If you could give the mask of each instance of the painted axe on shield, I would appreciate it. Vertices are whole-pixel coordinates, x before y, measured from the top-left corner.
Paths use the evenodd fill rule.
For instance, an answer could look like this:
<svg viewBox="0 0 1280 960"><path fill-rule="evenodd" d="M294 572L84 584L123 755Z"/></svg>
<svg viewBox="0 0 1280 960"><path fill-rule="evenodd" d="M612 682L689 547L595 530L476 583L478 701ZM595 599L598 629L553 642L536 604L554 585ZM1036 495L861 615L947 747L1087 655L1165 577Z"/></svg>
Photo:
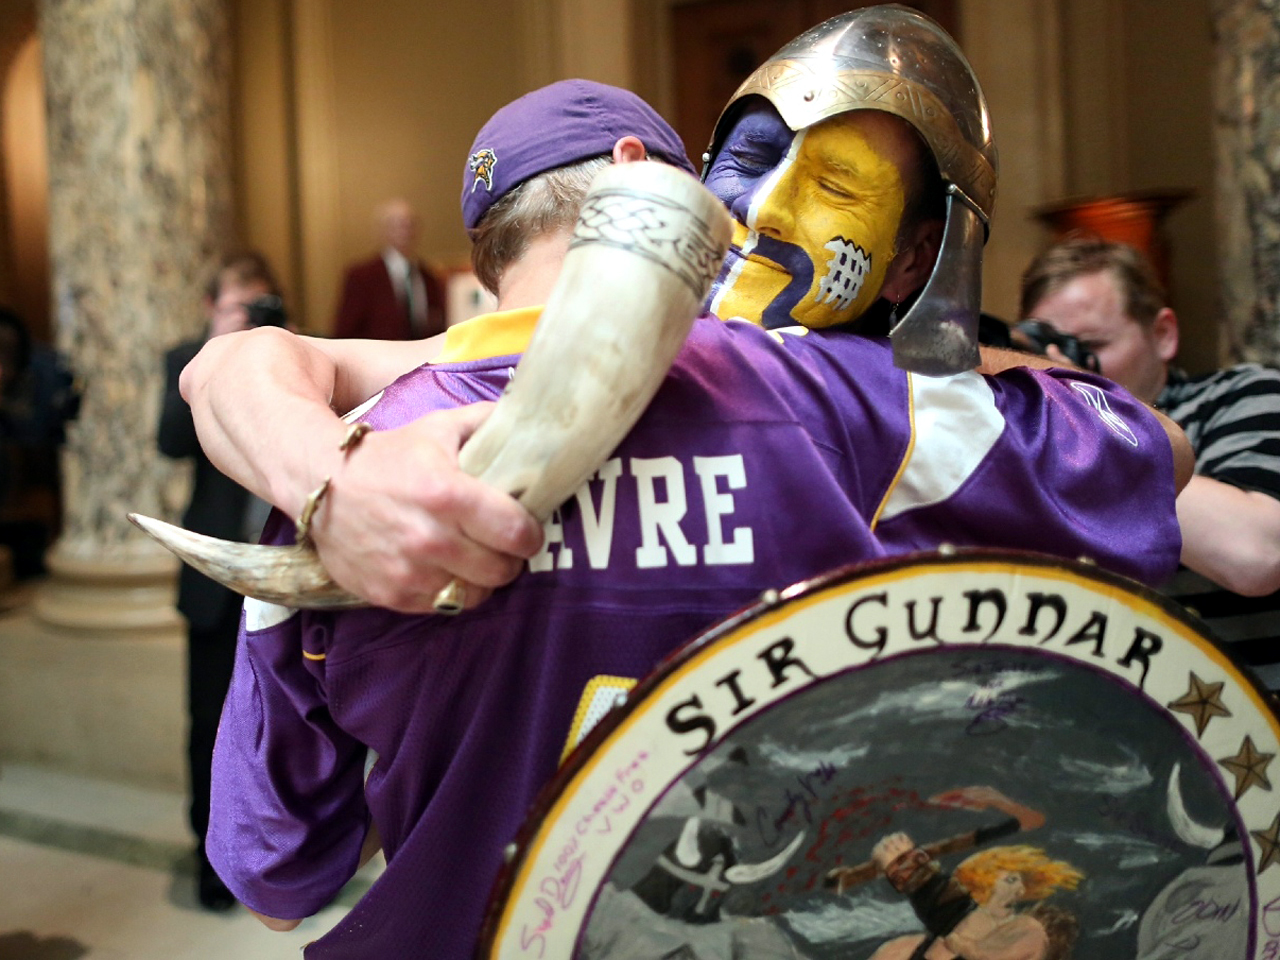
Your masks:
<svg viewBox="0 0 1280 960"><path fill-rule="evenodd" d="M693 177L674 167L650 162L609 166L596 177L587 196L560 275L514 377L491 415L459 452L461 469L514 497L542 521L596 471L647 408L686 337L724 258L731 231L730 219L718 200ZM237 592L262 601L298 608L350 608L365 604L332 581L309 542L286 547L239 544L199 535L152 518L130 514L132 521L187 563Z"/></svg>

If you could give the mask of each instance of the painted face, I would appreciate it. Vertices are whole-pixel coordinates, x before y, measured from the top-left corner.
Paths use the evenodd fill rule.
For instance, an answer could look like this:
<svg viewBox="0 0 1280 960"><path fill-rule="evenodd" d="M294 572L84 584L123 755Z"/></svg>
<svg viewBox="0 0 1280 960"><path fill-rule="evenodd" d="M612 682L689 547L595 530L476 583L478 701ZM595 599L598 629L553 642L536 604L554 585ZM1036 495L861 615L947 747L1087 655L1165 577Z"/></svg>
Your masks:
<svg viewBox="0 0 1280 960"><path fill-rule="evenodd" d="M730 131L706 178L706 186L730 209L735 221L733 242L709 302L710 312L723 319L742 318L771 327L799 324L817 328L845 322L860 316L878 297L893 258L905 201L905 171L914 156L913 133L895 117L876 111L855 111L834 117L798 132L791 131L771 105L762 101L748 107Z"/></svg>
<svg viewBox="0 0 1280 960"><path fill-rule="evenodd" d="M1060 331L1074 336L1097 356L1102 373L1130 391L1134 396L1146 402L1154 402L1167 380L1167 364L1176 350L1176 341L1169 345L1160 324L1143 324L1126 315L1122 294L1115 280L1108 271L1078 276L1035 304L1029 315L1047 322Z"/></svg>
<svg viewBox="0 0 1280 960"><path fill-rule="evenodd" d="M1021 874L1016 872L1002 872L998 875L986 904L987 908L1007 908L1019 901L1026 894L1026 888Z"/></svg>

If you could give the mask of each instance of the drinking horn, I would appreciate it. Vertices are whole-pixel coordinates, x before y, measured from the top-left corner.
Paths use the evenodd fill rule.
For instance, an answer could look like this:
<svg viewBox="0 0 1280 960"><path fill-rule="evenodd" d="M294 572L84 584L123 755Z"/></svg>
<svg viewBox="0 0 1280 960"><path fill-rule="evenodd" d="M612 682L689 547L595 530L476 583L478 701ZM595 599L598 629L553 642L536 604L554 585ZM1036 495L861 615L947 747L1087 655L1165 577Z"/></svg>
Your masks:
<svg viewBox="0 0 1280 960"><path fill-rule="evenodd" d="M731 235L731 221L719 201L689 174L657 162L610 165L596 177L586 197L560 274L516 373L490 416L459 452L460 469L511 495L542 521L593 475L645 410L679 351L721 265ZM129 514L132 521L191 566L247 597L293 608L350 608L366 604L331 580L310 542L286 546L240 544L203 536L143 515Z"/></svg>

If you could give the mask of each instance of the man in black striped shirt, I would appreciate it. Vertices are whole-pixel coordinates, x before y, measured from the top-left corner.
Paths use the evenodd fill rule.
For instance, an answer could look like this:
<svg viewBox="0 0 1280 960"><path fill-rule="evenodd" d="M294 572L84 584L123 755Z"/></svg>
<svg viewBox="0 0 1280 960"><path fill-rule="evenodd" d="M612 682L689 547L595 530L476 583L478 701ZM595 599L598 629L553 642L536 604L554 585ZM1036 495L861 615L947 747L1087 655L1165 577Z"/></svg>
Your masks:
<svg viewBox="0 0 1280 960"><path fill-rule="evenodd" d="M1149 263L1130 246L1090 237L1076 237L1053 246L1033 262L1023 275L1021 316L1039 319L1077 338L1098 357L1102 373L1169 415L1186 433L1196 454L1195 476L1176 500L1183 536L1182 569L1165 590L1204 619L1238 659L1252 666L1269 689L1280 689L1280 491L1280 369L1245 363L1190 379L1170 365L1178 346L1177 320Z"/></svg>

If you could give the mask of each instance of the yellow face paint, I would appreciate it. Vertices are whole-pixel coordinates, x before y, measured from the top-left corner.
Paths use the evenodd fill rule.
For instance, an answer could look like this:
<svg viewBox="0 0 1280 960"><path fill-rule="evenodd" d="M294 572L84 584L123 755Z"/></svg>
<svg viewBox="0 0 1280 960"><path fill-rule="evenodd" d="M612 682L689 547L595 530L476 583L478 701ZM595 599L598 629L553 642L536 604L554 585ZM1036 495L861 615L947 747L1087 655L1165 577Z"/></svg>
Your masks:
<svg viewBox="0 0 1280 960"><path fill-rule="evenodd" d="M856 319L878 298L892 258L906 200L901 144L887 141L883 115L858 110L829 119L794 135L781 158L767 168L732 170L735 128L727 138L723 155L728 172L716 175L723 161L718 157L707 182L730 206L738 221L729 263L710 305L712 312L721 317L740 317L773 326L784 320L810 327L824 327ZM775 113L744 119L744 141L750 131L746 121L782 123ZM732 187L741 190L737 196L728 196Z"/></svg>
<svg viewBox="0 0 1280 960"><path fill-rule="evenodd" d="M761 325L764 306L778 301L792 280L790 273L765 257L748 254L747 258L738 260L735 269L710 303L710 312L722 319L744 319ZM754 245L755 239L746 226L735 220L731 242L732 250L748 250L748 244Z"/></svg>

